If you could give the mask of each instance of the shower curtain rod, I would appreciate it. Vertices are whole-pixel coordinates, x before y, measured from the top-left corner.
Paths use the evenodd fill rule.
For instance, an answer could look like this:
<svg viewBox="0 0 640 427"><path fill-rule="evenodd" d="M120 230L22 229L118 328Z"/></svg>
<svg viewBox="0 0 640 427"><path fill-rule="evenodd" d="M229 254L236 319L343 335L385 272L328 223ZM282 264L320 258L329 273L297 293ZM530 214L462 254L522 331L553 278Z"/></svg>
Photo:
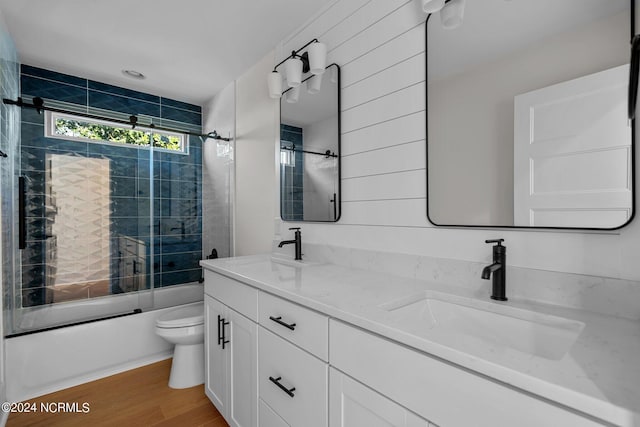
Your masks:
<svg viewBox="0 0 640 427"><path fill-rule="evenodd" d="M21 107L35 109L39 114L43 111L50 111L65 114L69 114L99 120L107 121L120 124L130 125L134 130L138 123L138 117L134 115L129 116L129 121L105 117L91 114L72 111L45 106L43 98L37 97L33 97L33 103L25 103L20 96L16 100L3 98L3 103L9 105L15 105ZM197 133L181 130L157 126L152 123L145 125L140 125L146 128L163 131L187 134L187 135L196 136L204 139L209 138L216 140L230 141L230 138L221 137L215 130L206 134Z"/></svg>
<svg viewBox="0 0 640 427"><path fill-rule="evenodd" d="M281 146L280 148L286 150L295 152L299 152L309 154L320 155L324 156L328 158L331 157L336 158L339 156L329 150L326 150L326 152L317 152L305 150L301 150L297 149L296 148L294 144L292 147Z"/></svg>

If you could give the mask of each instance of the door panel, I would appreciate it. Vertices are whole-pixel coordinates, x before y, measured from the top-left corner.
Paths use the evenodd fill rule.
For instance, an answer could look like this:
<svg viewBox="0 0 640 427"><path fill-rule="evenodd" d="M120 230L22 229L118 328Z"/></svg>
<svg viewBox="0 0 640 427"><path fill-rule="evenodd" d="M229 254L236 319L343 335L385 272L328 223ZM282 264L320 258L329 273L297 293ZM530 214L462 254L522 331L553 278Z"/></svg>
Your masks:
<svg viewBox="0 0 640 427"><path fill-rule="evenodd" d="M626 117L626 96L629 65L618 67L523 94L515 97L514 150L514 222L516 226L536 226L613 228L624 224L632 215L631 127Z"/></svg>
<svg viewBox="0 0 640 427"><path fill-rule="evenodd" d="M218 344L219 330L218 316L224 317L224 306L220 302L205 294L205 372L206 378L205 393L216 407L221 414L225 415L227 398L225 394L228 388L227 368L226 370L228 351L222 349L222 345Z"/></svg>
<svg viewBox="0 0 640 427"><path fill-rule="evenodd" d="M227 308L227 316L230 323L227 328L231 340L225 347L229 358L229 381L228 422L233 427L257 427L257 421L257 324L231 309Z"/></svg>
<svg viewBox="0 0 640 427"><path fill-rule="evenodd" d="M336 370L330 367L330 427L428 427L429 425L427 421L409 411L405 408Z"/></svg>

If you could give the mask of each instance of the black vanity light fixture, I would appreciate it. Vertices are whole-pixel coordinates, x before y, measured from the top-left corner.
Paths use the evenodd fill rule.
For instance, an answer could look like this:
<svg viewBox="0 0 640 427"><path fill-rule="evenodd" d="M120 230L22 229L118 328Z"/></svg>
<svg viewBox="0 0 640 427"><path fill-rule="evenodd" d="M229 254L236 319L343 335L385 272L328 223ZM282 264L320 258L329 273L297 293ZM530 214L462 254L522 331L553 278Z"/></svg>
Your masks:
<svg viewBox="0 0 640 427"><path fill-rule="evenodd" d="M464 16L465 2L467 0L422 0L422 7L424 12L431 14L439 12L442 26L446 29L454 29L458 27L462 24Z"/></svg>
<svg viewBox="0 0 640 427"><path fill-rule="evenodd" d="M269 94L272 99L279 99L282 95L282 77L278 71L278 67L285 63L285 78L288 86L292 89L291 102L297 101L297 97L302 80L303 73L309 72L314 75L321 75L325 71L327 51L325 43L320 43L317 39L313 39L297 50L292 51L290 56L276 65L268 77ZM317 93L320 89L320 85L321 79L315 77L310 79L308 84L310 93ZM307 49L304 53L300 54L306 47Z"/></svg>

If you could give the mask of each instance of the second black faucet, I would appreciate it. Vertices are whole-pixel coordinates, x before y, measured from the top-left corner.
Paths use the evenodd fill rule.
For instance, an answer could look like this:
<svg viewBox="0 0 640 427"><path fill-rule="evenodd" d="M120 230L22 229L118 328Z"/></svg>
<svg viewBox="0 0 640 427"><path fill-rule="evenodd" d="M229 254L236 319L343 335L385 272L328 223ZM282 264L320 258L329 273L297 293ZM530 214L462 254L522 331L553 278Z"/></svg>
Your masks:
<svg viewBox="0 0 640 427"><path fill-rule="evenodd" d="M294 236L294 240L284 240L279 243L278 246L280 248L287 244L295 244L295 260L302 260L302 251L301 236L301 232L299 227L293 227L288 230L295 230Z"/></svg>
<svg viewBox="0 0 640 427"><path fill-rule="evenodd" d="M503 239L496 239L492 240L485 240L485 243L497 243L493 247L493 263L483 268L481 278L488 280L493 273L492 292L491 298L500 301L507 301L506 292L506 247L502 245Z"/></svg>

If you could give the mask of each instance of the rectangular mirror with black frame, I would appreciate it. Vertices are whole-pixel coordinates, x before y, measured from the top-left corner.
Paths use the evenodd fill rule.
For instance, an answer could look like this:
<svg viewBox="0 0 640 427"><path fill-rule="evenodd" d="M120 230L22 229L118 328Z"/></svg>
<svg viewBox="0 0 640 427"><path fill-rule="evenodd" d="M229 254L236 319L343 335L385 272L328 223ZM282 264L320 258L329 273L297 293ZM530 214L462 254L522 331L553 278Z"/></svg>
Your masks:
<svg viewBox="0 0 640 427"><path fill-rule="evenodd" d="M286 221L336 222L340 216L340 72L338 64L329 65L323 74L311 76L295 88L291 88L284 92L281 98L280 135L280 206L281 218Z"/></svg>
<svg viewBox="0 0 640 427"><path fill-rule="evenodd" d="M432 224L446 226L571 228L584 229L615 229L626 225L634 216L634 127L627 117L627 97L629 77L629 41L633 33L634 0L488 0L478 1L448 0L444 10L428 16L426 26L427 120L427 215Z"/></svg>

